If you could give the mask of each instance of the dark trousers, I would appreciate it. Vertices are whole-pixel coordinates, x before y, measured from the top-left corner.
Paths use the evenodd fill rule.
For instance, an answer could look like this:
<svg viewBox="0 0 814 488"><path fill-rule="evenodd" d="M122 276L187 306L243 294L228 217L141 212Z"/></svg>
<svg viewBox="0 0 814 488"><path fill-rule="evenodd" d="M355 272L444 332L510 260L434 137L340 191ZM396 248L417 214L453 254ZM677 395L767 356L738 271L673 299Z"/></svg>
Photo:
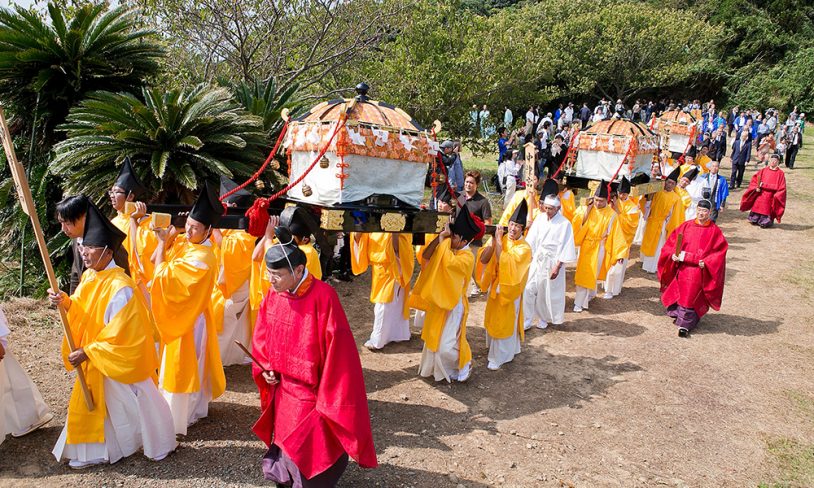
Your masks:
<svg viewBox="0 0 814 488"><path fill-rule="evenodd" d="M787 168L793 169L796 157L800 146L792 145L787 149L786 155L786 159L785 164Z"/></svg>
<svg viewBox="0 0 814 488"><path fill-rule="evenodd" d="M733 161L731 175L729 184L730 188L735 188L741 186L745 170L746 163L734 163Z"/></svg>

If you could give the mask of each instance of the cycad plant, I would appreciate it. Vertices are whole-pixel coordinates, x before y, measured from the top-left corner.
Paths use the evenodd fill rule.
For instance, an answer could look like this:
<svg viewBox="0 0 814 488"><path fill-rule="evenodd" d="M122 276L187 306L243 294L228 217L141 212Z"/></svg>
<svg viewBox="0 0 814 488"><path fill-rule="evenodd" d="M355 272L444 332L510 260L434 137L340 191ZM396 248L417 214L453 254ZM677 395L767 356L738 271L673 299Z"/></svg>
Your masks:
<svg viewBox="0 0 814 488"><path fill-rule="evenodd" d="M140 177L158 199L188 201L202 181L223 174L234 178L251 174L264 159L267 143L261 119L247 112L237 104L226 89L200 85L189 91L178 89L167 92L157 88L142 89L142 100L131 94L103 92L94 93L71 111L66 123L58 128L66 132L67 138L54 147L56 157L51 165L51 171L64 177L66 190L71 193L81 192L95 196L101 195L113 184L124 156L129 156Z"/></svg>
<svg viewBox="0 0 814 488"><path fill-rule="evenodd" d="M85 4L75 8L67 18L64 10L53 3L48 6L48 22L35 12L18 6L13 10L0 7L0 96L18 118L30 127L36 114L46 127L46 140L51 134L51 129L64 120L70 108L89 92L101 90L118 91L131 91L143 85L146 79L158 73L163 52L153 31L138 29L137 11L120 7L108 10L106 4Z"/></svg>
<svg viewBox="0 0 814 488"><path fill-rule="evenodd" d="M303 108L303 103L297 96L299 88L298 84L294 84L284 91L278 93L276 84L272 78L265 82L255 80L251 82L243 81L233 86L233 92L237 101L248 111L262 118L263 122L263 130L267 132L270 139L275 139L282 127L281 110L288 108L292 116L296 116Z"/></svg>

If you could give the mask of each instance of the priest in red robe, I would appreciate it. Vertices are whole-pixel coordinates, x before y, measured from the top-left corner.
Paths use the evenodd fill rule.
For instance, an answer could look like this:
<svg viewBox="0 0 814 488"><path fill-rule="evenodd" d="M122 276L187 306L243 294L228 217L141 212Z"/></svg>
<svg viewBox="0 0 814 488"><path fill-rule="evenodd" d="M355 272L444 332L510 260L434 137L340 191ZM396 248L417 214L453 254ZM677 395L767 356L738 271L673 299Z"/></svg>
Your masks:
<svg viewBox="0 0 814 488"><path fill-rule="evenodd" d="M698 204L696 218L680 225L671 233L661 251L658 266L658 273L661 285L661 297L663 305L667 308L667 315L674 319L680 337L687 337L710 308L719 311L722 299L725 278L726 256L728 244L719 227L710 220L711 202L707 200L701 200Z"/></svg>
<svg viewBox="0 0 814 488"><path fill-rule="evenodd" d="M313 277L306 269L306 255L299 249L287 227L277 227L275 233L279 240L265 254L271 286L260 307L252 344L255 357L259 364L253 364L253 376L260 391L262 414L252 430L270 447L262 462L265 478L284 486L305 487L334 487L347 466L349 455L365 468L375 468L377 464L361 364L355 342L345 314L335 291L331 286Z"/></svg>
<svg viewBox="0 0 814 488"><path fill-rule="evenodd" d="M740 207L741 211L750 211L748 218L749 222L762 228L772 227L774 221L780 222L785 210L786 200L786 185L784 172L779 168L780 157L777 153L770 155L769 165L754 174L747 190L743 195Z"/></svg>

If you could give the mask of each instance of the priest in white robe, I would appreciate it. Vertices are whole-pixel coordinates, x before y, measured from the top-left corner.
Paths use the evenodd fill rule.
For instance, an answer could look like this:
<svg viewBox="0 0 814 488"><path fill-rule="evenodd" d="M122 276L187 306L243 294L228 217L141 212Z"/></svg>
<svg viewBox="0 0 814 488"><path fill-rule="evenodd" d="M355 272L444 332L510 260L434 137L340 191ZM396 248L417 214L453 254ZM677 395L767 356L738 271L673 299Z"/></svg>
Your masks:
<svg viewBox="0 0 814 488"><path fill-rule="evenodd" d="M560 199L554 195L548 195L541 202L542 211L535 219L526 238L533 255L529 276L524 292L523 300L524 306L524 327L527 331L538 320L537 328L544 329L550 323L557 325L564 323L566 282L565 277L565 264L576 262L577 258L571 222L560 214Z"/></svg>
<svg viewBox="0 0 814 488"><path fill-rule="evenodd" d="M21 437L43 426L53 419L53 415L33 382L12 353L9 348L7 339L10 332L5 315L0 308L0 445L8 433L15 437Z"/></svg>

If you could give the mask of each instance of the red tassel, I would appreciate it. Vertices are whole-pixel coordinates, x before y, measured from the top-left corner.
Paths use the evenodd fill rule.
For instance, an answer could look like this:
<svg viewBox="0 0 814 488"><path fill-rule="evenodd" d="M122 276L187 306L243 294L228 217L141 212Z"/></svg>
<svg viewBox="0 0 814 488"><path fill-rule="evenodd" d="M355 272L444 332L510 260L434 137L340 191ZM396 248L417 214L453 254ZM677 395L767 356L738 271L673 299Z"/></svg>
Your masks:
<svg viewBox="0 0 814 488"><path fill-rule="evenodd" d="M479 232L474 236L472 240L475 241L482 239L485 233L485 225L483 221L478 217L470 213L475 223L479 230Z"/></svg>
<svg viewBox="0 0 814 488"><path fill-rule="evenodd" d="M265 230L268 224L269 219L269 215L268 211L269 203L268 199L264 198L259 198L254 201L252 206L246 211L245 215L249 220L248 231L252 236L261 237L265 234Z"/></svg>

